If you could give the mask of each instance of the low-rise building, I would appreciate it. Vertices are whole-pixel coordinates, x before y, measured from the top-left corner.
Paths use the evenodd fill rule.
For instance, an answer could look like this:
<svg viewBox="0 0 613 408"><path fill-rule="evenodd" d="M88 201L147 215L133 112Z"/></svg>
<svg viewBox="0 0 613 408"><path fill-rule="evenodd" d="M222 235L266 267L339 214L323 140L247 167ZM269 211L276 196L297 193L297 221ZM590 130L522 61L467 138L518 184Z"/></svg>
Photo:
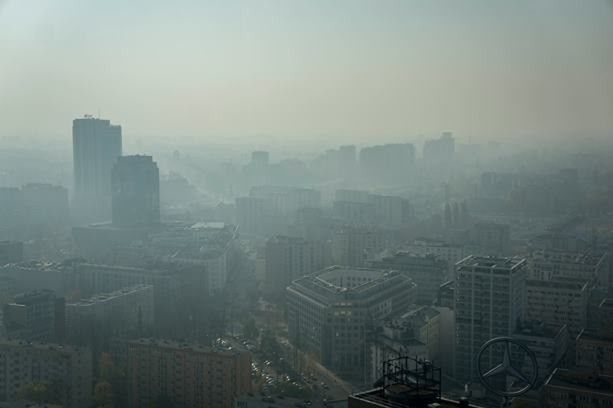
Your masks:
<svg viewBox="0 0 613 408"><path fill-rule="evenodd" d="M604 252L595 252L590 250L581 252L577 252L548 249L534 250L529 259L529 279L548 281L562 279L573 279L594 282L598 287L608 288L609 282L609 265L608 254Z"/></svg>
<svg viewBox="0 0 613 408"><path fill-rule="evenodd" d="M485 254L496 256L504 256L509 254L510 250L510 229L509 225L490 222L479 222L474 225L471 231L472 239L474 244L483 250Z"/></svg>
<svg viewBox="0 0 613 408"><path fill-rule="evenodd" d="M593 290L591 299L590 297L591 308L589 308L588 317L588 327L590 331L600 333L610 333L613 327L613 297L599 297Z"/></svg>
<svg viewBox="0 0 613 408"><path fill-rule="evenodd" d="M396 228L406 225L410 221L412 214L412 207L407 199L397 196L382 195L369 193L365 191L355 190L340 189L335 192L335 200L333 204L334 215L343 221L341 222L357 225L381 225Z"/></svg>
<svg viewBox="0 0 613 408"><path fill-rule="evenodd" d="M6 331L7 337L17 339L32 341L63 341L65 330L65 302L63 297L56 297L55 292L48 290L24 293L14 297L14 301L4 305L3 312L4 327Z"/></svg>
<svg viewBox="0 0 613 408"><path fill-rule="evenodd" d="M15 263L23 261L23 243L19 241L0 241L0 266L10 263Z"/></svg>
<svg viewBox="0 0 613 408"><path fill-rule="evenodd" d="M531 322L523 322L517 329L512 337L524 344L535 353L538 366L538 379L540 385L553 371L560 363L563 359L569 348L570 342L570 336L566 325L560 325L546 324L540 321L533 321ZM525 367L525 372L529 372L530 361L524 361Z"/></svg>
<svg viewBox="0 0 613 408"><path fill-rule="evenodd" d="M440 344L441 314L434 307L412 305L402 314L382 322L377 328L377 333L371 346L371 378L373 382L381 377L381 369L383 362L401 355L409 356L438 363L440 354Z"/></svg>
<svg viewBox="0 0 613 408"><path fill-rule="evenodd" d="M128 392L131 407L149 407L163 400L177 405L191 407L208 407L231 408L235 398L251 391L251 355L248 351L226 348L212 348L191 344L162 340L141 339L127 342L127 352Z"/></svg>
<svg viewBox="0 0 613 408"><path fill-rule="evenodd" d="M332 242L332 261L337 265L361 267L366 265L368 260L372 255L381 251L388 247L391 241L390 232L379 228L356 226L345 226L336 230L333 235Z"/></svg>
<svg viewBox="0 0 613 408"><path fill-rule="evenodd" d="M444 282L447 269L447 263L443 260L436 258L433 254L425 255L416 255L406 252L397 252L390 256L386 256L377 261L373 261L368 264L372 267L378 268L399 270L412 279L418 288L417 295L417 303L423 305L430 305L435 302L438 296L440 287Z"/></svg>
<svg viewBox="0 0 613 408"><path fill-rule="evenodd" d="M201 269L200 275L203 282L202 290L208 295L220 294L226 287L228 272L231 268L237 246L238 230L236 226L219 222L201 222L190 225L179 225L165 228L167 229L151 236L151 241L149 247L149 258L161 258L167 263L179 266L186 265L193 266Z"/></svg>
<svg viewBox="0 0 613 408"><path fill-rule="evenodd" d="M286 288L292 281L301 277L322 269L326 266L326 252L323 242L306 240L302 238L285 236L275 236L267 239L265 250L265 290L275 294L284 294Z"/></svg>
<svg viewBox="0 0 613 408"><path fill-rule="evenodd" d="M315 189L294 187L276 186L264 185L266 186L255 186L250 189L249 196L266 200L269 204L272 210L282 215L290 215L294 213L299 209L304 208L318 208L321 204L321 192Z"/></svg>
<svg viewBox="0 0 613 408"><path fill-rule="evenodd" d="M467 256L471 254L464 246L451 244L444 241L425 238L418 238L403 249L410 253L423 256L429 255L433 255L437 258L446 261L448 270L447 275L447 280L455 280L455 264Z"/></svg>
<svg viewBox="0 0 613 408"><path fill-rule="evenodd" d="M600 333L583 331L577 336L575 345L576 357L576 363L578 367L595 370L600 373L608 375L613 375L613 327L610 327L609 333Z"/></svg>
<svg viewBox="0 0 613 408"><path fill-rule="evenodd" d="M367 361L372 331L376 322L401 313L415 300L415 284L400 272L379 269L357 268L334 266L296 280L287 289L289 339L293 346L310 355L340 376L359 381L363 381L368 378L369 365Z"/></svg>
<svg viewBox="0 0 613 408"><path fill-rule="evenodd" d="M576 335L587 326L587 312L590 289L589 281L569 278L565 279L560 278L555 280L526 280L526 287L524 319L528 321L542 321L546 323L557 325L567 325L571 334Z"/></svg>
<svg viewBox="0 0 613 408"><path fill-rule="evenodd" d="M68 274L72 264L70 260L62 263L38 261L23 261L25 262L10 263L0 267L0 276L12 279L14 281L16 293L22 293L40 290L52 290L56 293L60 294L64 293L64 277Z"/></svg>
<svg viewBox="0 0 613 408"><path fill-rule="evenodd" d="M570 407L583 408L591 408L595 407L602 408L613 406L613 377L604 375L594 374L592 370L582 371L557 368L546 381L542 393L542 407L547 408L566 408Z"/></svg>
<svg viewBox="0 0 613 408"><path fill-rule="evenodd" d="M153 296L153 286L142 284L124 288L110 293L100 294L72 303L66 303L66 317L67 339L73 343L103 346L112 335L125 335L130 333L137 336L154 324ZM96 352L100 350L95 347Z"/></svg>
<svg viewBox="0 0 613 408"><path fill-rule="evenodd" d="M91 406L93 393L93 366L91 350L87 348L20 341L2 341L0 345L0 401L13 401L19 398L19 392L23 387L37 383L47 383L49 388L48 392L66 408L79 408Z"/></svg>

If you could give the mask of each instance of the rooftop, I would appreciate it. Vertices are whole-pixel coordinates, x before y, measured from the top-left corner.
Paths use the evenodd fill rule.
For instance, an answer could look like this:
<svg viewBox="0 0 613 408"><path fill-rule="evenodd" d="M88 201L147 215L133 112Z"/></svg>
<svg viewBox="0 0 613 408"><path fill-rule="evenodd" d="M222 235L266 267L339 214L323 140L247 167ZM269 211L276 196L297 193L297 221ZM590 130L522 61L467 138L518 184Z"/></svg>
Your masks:
<svg viewBox="0 0 613 408"><path fill-rule="evenodd" d="M33 291L16 295L14 299L14 304L23 305L29 305L37 303L43 301L55 300L55 293L51 290L44 289L46 290Z"/></svg>
<svg viewBox="0 0 613 408"><path fill-rule="evenodd" d="M258 394L249 394L237 398L235 401L235 406L241 408L318 408L323 406L322 404L316 401L307 404L304 399L293 398L282 396L270 396Z"/></svg>
<svg viewBox="0 0 613 408"><path fill-rule="evenodd" d="M512 270L521 267L526 262L525 258L506 258L486 256L479 256L471 255L456 263L459 268L470 267L477 268L500 269Z"/></svg>
<svg viewBox="0 0 613 408"><path fill-rule="evenodd" d="M32 401L24 400L20 400L18 401L6 401L0 402L0 408L61 408L64 406L55 404L45 403L37 403Z"/></svg>
<svg viewBox="0 0 613 408"><path fill-rule="evenodd" d="M458 248L461 246L457 245L451 244L441 240L432 239L423 237L419 237L421 238L416 238L413 243L413 245L422 246L448 247Z"/></svg>
<svg viewBox="0 0 613 408"><path fill-rule="evenodd" d="M27 261L9 264L0 267L0 274L3 270L7 271L16 269L25 270L48 271L57 271L62 269L71 262L70 261L60 262L55 262L37 261L33 260L31 261Z"/></svg>
<svg viewBox="0 0 613 408"><path fill-rule="evenodd" d="M212 229L217 230L224 229L225 227L225 223L223 222L198 222L189 227L192 229Z"/></svg>
<svg viewBox="0 0 613 408"><path fill-rule="evenodd" d="M595 332L587 330L582 330L580 334L577 337L577 342L581 341L598 342L609 343L613 345L613 333L609 333Z"/></svg>
<svg viewBox="0 0 613 408"><path fill-rule="evenodd" d="M592 251L590 250L578 252L550 249L546 249L544 250L538 250L533 253L532 256L535 261L543 260L557 262L571 263L591 266L595 266L601 263L606 256L606 253Z"/></svg>
<svg viewBox="0 0 613 408"><path fill-rule="evenodd" d="M613 377L604 375L595 374L591 371L587 371L573 370L557 368L545 382L545 387L555 387L572 389L578 391L599 393L613 397Z"/></svg>
<svg viewBox="0 0 613 408"><path fill-rule="evenodd" d="M325 269L295 280L288 288L289 291L307 293L311 297L317 298L322 302L326 303L332 301L337 298L347 300L352 298L356 299L375 294L379 294L385 288L406 284L411 285L415 284L408 278L398 271L384 269L356 268L341 266L333 266Z"/></svg>
<svg viewBox="0 0 613 408"><path fill-rule="evenodd" d="M590 281L581 279L573 278L556 278L555 280L551 280L547 281L543 280L536 280L530 279L526 280L526 287L531 287L552 288L574 290L579 290L581 291L586 290L590 283Z"/></svg>
<svg viewBox="0 0 613 408"><path fill-rule="evenodd" d="M417 264L421 266L431 266L444 269L447 268L447 262L437 257L433 254L420 255L412 253L409 251L397 251L391 255L385 254L380 261L382 263L399 265L408 264L414 265Z"/></svg>
<svg viewBox="0 0 613 408"><path fill-rule="evenodd" d="M238 345L229 343L225 341L219 342L211 346L195 343L182 342L174 340L147 338L141 338L143 339L132 340L128 340L127 343L129 345L148 346L162 348L172 350L183 350L201 353L213 353L223 355L234 355L244 353L250 353Z"/></svg>
<svg viewBox="0 0 613 408"><path fill-rule="evenodd" d="M416 319L419 321L425 321L437 316L441 313L433 307L429 306L411 305L408 310L395 320L411 320Z"/></svg>
<svg viewBox="0 0 613 408"><path fill-rule="evenodd" d="M97 294L89 298L67 304L66 306L81 307L108 302L117 298L140 292L146 290L153 290L153 285L139 284L133 286L125 287L113 292Z"/></svg>
<svg viewBox="0 0 613 408"><path fill-rule="evenodd" d="M551 324L547 324L541 321L534 321L530 322L522 322L516 330L515 335L524 336L542 337L549 338L554 338L558 336L566 327L566 325Z"/></svg>
<svg viewBox="0 0 613 408"><path fill-rule="evenodd" d="M43 350L63 352L69 353L81 351L88 351L89 349L85 347L81 347L72 345L64 345L48 343L31 342L22 340L2 340L0 343L0 347L5 349L10 348L15 348L30 349Z"/></svg>
<svg viewBox="0 0 613 408"><path fill-rule="evenodd" d="M606 298L604 299L603 299L599 306L599 308L604 309L613 309L613 298Z"/></svg>

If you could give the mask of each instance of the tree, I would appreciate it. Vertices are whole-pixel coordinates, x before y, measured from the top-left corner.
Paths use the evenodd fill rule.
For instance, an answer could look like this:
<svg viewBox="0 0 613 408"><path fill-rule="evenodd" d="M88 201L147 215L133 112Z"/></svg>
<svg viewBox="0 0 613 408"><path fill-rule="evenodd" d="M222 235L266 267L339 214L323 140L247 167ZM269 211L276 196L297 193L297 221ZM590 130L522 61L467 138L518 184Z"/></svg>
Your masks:
<svg viewBox="0 0 613 408"><path fill-rule="evenodd" d="M39 404L48 403L52 402L51 399L51 395L49 387L49 383L45 382L35 382L24 385L20 388L18 392L18 396L22 399L33 401Z"/></svg>
<svg viewBox="0 0 613 408"><path fill-rule="evenodd" d="M109 353L102 353L99 360L99 373L98 378L99 384L105 383L108 384L112 398L112 402L110 406L121 406L127 401L124 401L126 393L126 379L125 370L123 370L121 366L116 365ZM104 385L100 391L105 391L108 389Z"/></svg>
<svg viewBox="0 0 613 408"><path fill-rule="evenodd" d="M94 399L97 407L114 407L114 398L113 391L112 387L110 383L105 381L102 381L97 383L94 389Z"/></svg>
<svg viewBox="0 0 613 408"><path fill-rule="evenodd" d="M254 339L258 338L259 331L257 327L256 326L255 321L253 318L249 318L244 324L243 330L244 334L247 338Z"/></svg>
<svg viewBox="0 0 613 408"><path fill-rule="evenodd" d="M281 347L278 342L274 333L270 330L265 330L262 334L260 345L260 349L261 349L264 356L271 359L276 359L281 353Z"/></svg>
<svg viewBox="0 0 613 408"><path fill-rule="evenodd" d="M166 395L160 395L152 401L151 407L154 408L180 408L182 404L178 404L175 400L170 397Z"/></svg>
<svg viewBox="0 0 613 408"><path fill-rule="evenodd" d="M307 388L292 383L286 382L282 382L277 385L276 390L279 394L284 396L293 398L306 399L311 397L311 393Z"/></svg>

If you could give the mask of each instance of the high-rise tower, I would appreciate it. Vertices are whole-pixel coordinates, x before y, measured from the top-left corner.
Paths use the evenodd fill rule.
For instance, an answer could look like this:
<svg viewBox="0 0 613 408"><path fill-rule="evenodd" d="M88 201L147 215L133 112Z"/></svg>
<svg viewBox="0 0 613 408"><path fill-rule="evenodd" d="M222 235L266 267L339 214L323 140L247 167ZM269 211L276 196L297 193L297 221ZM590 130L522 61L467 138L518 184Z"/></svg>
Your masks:
<svg viewBox="0 0 613 408"><path fill-rule="evenodd" d="M111 170L116 160L122 153L122 133L121 126L111 124L109 120L97 119L87 115L83 118L75 119L73 123L73 154L74 176L74 189L73 206L78 219L82 221L106 221L110 219L111 213Z"/></svg>
<svg viewBox="0 0 613 408"><path fill-rule="evenodd" d="M513 335L523 314L523 298L524 297L527 260L518 258L501 258L470 256L456 263L455 317L456 325L456 345L455 378L467 384L476 379L476 357L483 343L495 337ZM496 356L486 355L483 363L492 368Z"/></svg>

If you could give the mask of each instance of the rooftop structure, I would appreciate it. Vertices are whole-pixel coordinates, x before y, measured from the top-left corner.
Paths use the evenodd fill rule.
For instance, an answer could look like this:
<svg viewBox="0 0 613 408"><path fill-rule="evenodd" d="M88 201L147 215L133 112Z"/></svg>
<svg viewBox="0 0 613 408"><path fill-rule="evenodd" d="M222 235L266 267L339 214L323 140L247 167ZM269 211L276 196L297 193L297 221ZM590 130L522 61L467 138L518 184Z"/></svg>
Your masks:
<svg viewBox="0 0 613 408"><path fill-rule="evenodd" d="M428 361L422 361L409 357L402 356L382 362L382 377L374 384L374 388L370 390L353 394L348 397L348 408L435 408L459 407L466 408L477 408L464 398L459 401L443 398L441 384L442 373L440 369Z"/></svg>

